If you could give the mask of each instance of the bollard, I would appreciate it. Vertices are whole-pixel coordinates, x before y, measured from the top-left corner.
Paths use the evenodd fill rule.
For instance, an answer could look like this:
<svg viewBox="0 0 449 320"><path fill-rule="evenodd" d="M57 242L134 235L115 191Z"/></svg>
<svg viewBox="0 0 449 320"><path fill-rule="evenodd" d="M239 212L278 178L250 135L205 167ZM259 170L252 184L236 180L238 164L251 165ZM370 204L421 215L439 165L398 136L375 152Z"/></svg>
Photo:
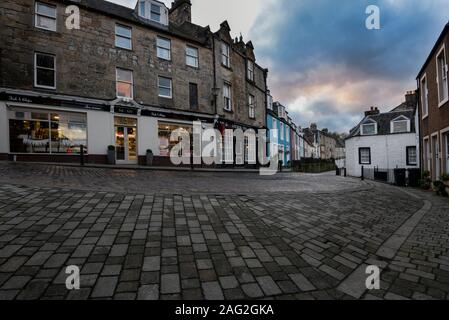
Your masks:
<svg viewBox="0 0 449 320"><path fill-rule="evenodd" d="M85 158L84 160L84 147L82 144L80 147L80 165L83 166L84 166L85 163L84 162Z"/></svg>
<svg viewBox="0 0 449 320"><path fill-rule="evenodd" d="M361 169L361 179L363 182L364 178L364 166L362 166Z"/></svg>

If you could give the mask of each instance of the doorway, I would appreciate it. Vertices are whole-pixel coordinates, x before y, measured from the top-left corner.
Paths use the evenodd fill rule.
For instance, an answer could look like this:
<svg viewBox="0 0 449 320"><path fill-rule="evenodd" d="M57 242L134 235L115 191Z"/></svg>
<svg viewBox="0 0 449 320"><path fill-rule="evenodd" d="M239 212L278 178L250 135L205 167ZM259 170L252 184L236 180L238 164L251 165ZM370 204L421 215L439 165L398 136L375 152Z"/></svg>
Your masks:
<svg viewBox="0 0 449 320"><path fill-rule="evenodd" d="M445 136L445 173L448 174L449 174L449 133L446 133Z"/></svg>
<svg viewBox="0 0 449 320"><path fill-rule="evenodd" d="M439 146L438 135L434 135L436 136L432 136L432 159L434 171L434 181L439 180L441 174L440 173L440 150Z"/></svg>
<svg viewBox="0 0 449 320"><path fill-rule="evenodd" d="M115 117L115 133L116 155L116 160L118 164L138 164L137 141L137 119L131 118Z"/></svg>

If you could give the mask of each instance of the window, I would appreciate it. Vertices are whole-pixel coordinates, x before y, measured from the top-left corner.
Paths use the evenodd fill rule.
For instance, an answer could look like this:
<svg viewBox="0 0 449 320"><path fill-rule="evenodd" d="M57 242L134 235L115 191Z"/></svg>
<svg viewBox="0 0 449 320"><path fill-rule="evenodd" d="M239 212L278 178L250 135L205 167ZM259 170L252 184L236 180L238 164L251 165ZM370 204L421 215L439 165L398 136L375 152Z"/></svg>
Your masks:
<svg viewBox="0 0 449 320"><path fill-rule="evenodd" d="M280 139L283 140L284 140L285 133L284 124L283 122L280 122Z"/></svg>
<svg viewBox="0 0 449 320"><path fill-rule="evenodd" d="M290 131L289 127L286 126L286 141L289 142L290 142Z"/></svg>
<svg viewBox="0 0 449 320"><path fill-rule="evenodd" d="M151 7L150 18L152 20L160 23L161 21L161 8L160 6L153 3L151 3Z"/></svg>
<svg viewBox="0 0 449 320"><path fill-rule="evenodd" d="M273 135L272 133L273 138L277 139L278 136L277 121L275 118L272 118L272 125Z"/></svg>
<svg viewBox="0 0 449 320"><path fill-rule="evenodd" d="M41 53L35 53L35 87L50 89L56 89L56 73L55 56L53 55Z"/></svg>
<svg viewBox="0 0 449 320"><path fill-rule="evenodd" d="M247 76L248 80L253 81L254 81L254 70L255 66L253 61L249 60L247 62Z"/></svg>
<svg viewBox="0 0 449 320"><path fill-rule="evenodd" d="M186 48L186 64L189 66L193 67L198 68L199 64L199 57L198 50L199 49L188 46Z"/></svg>
<svg viewBox="0 0 449 320"><path fill-rule="evenodd" d="M64 154L79 154L81 146L87 147L87 123L86 114L65 112L18 108L12 108L8 111L9 117L9 127L10 149L10 153L41 153Z"/></svg>
<svg viewBox="0 0 449 320"><path fill-rule="evenodd" d="M116 47L132 50L132 29L129 27L118 24L116 24L115 31L116 36L115 43Z"/></svg>
<svg viewBox="0 0 449 320"><path fill-rule="evenodd" d="M162 157L169 157L171 151L180 141L171 141L171 135L174 130L179 130L187 135L191 136L193 131L192 125L184 124L159 122L158 125L159 150L159 155ZM190 150L182 150L187 154L181 154L178 156L190 157Z"/></svg>
<svg viewBox="0 0 449 320"><path fill-rule="evenodd" d="M157 57L166 60L171 60L171 41L168 39L163 38L161 37L157 37Z"/></svg>
<svg viewBox="0 0 449 320"><path fill-rule="evenodd" d="M391 133L402 133L409 132L410 130L410 122L407 118L403 117L399 117L391 122Z"/></svg>
<svg viewBox="0 0 449 320"><path fill-rule="evenodd" d="M416 146L409 146L411 147L407 147L406 150L407 164L408 166L412 166L417 165L417 150Z"/></svg>
<svg viewBox="0 0 449 320"><path fill-rule="evenodd" d="M165 8L161 5L155 2L149 1L147 0L143 0L139 2L139 15L144 18L152 21L166 25L167 25L167 20L166 22L164 18L165 16Z"/></svg>
<svg viewBox="0 0 449 320"><path fill-rule="evenodd" d="M448 67L446 63L446 61L445 48L443 47L437 56L437 76L438 94L440 106L446 102L448 101Z"/></svg>
<svg viewBox="0 0 449 320"><path fill-rule="evenodd" d="M268 94L267 99L267 107L269 110L273 110L273 98L272 96Z"/></svg>
<svg viewBox="0 0 449 320"><path fill-rule="evenodd" d="M193 110L198 110L198 87L196 83L189 83L189 94L190 108Z"/></svg>
<svg viewBox="0 0 449 320"><path fill-rule="evenodd" d="M425 75L421 80L421 89L420 87L421 93L422 112L423 119L424 118L428 116L428 90L427 79Z"/></svg>
<svg viewBox="0 0 449 320"><path fill-rule="evenodd" d="M228 111L232 111L232 102L231 89L231 85L227 83L224 83L223 89L224 105L224 110Z"/></svg>
<svg viewBox="0 0 449 320"><path fill-rule="evenodd" d="M158 79L159 97L167 98L171 99L172 97L172 79L164 77L159 76Z"/></svg>
<svg viewBox="0 0 449 320"><path fill-rule="evenodd" d="M375 123L367 123L362 125L362 135L373 135L377 134L377 124Z"/></svg>
<svg viewBox="0 0 449 320"><path fill-rule="evenodd" d="M57 30L57 18L56 6L51 5L38 2L36 2L35 11L35 26L38 28L53 31Z"/></svg>
<svg viewBox="0 0 449 320"><path fill-rule="evenodd" d="M371 149L369 148L359 148L359 164L364 165L370 165L371 163Z"/></svg>
<svg viewBox="0 0 449 320"><path fill-rule="evenodd" d="M248 104L249 102L249 118L254 119L255 117L255 97L253 95L249 95Z"/></svg>
<svg viewBox="0 0 449 320"><path fill-rule="evenodd" d="M116 71L116 87L117 97L122 98L126 98L133 99L133 71L117 68Z"/></svg>
<svg viewBox="0 0 449 320"><path fill-rule="evenodd" d="M224 43L223 42L221 48L222 60L222 64L227 67L230 67L230 47L228 44Z"/></svg>

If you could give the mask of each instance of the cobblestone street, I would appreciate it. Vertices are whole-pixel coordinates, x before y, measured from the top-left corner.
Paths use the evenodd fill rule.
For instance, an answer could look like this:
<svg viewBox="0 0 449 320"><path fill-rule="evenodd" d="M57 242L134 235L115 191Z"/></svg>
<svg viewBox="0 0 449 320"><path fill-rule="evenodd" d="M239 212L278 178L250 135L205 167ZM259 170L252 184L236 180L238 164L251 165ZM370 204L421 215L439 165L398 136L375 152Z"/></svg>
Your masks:
<svg viewBox="0 0 449 320"><path fill-rule="evenodd" d="M336 177L334 173L315 175L284 173L269 177L245 173L157 172L0 163L0 299L260 299L449 299L449 200L416 190L399 188L350 178ZM365 286L365 268L368 264L381 267L381 289L368 291ZM81 271L81 290L67 291L65 268L71 265L79 266Z"/></svg>

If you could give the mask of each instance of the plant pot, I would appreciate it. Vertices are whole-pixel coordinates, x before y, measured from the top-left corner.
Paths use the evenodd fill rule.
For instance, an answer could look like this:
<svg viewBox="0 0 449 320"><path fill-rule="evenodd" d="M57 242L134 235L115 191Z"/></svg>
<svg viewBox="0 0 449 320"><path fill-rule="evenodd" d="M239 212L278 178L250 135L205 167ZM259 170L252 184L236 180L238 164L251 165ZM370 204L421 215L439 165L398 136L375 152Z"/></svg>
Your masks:
<svg viewBox="0 0 449 320"><path fill-rule="evenodd" d="M146 156L146 166L152 166L153 164L154 157L153 153L147 153Z"/></svg>
<svg viewBox="0 0 449 320"><path fill-rule="evenodd" d="M116 151L114 150L108 150L107 154L107 158L108 164L113 165L117 164L116 163Z"/></svg>

